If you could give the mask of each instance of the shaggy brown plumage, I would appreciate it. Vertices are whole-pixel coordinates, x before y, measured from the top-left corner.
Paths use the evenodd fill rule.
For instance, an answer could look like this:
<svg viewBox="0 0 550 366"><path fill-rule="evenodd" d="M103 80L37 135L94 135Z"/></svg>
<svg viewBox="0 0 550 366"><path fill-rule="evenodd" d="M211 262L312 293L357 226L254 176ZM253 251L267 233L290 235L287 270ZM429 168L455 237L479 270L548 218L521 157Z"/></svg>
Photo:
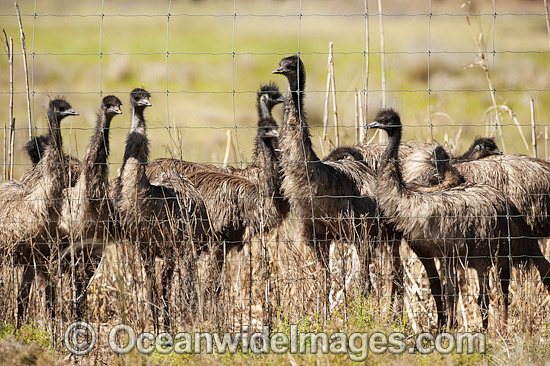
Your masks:
<svg viewBox="0 0 550 366"><path fill-rule="evenodd" d="M428 193L409 189L403 181L398 157L402 126L399 116L394 110L380 110L375 121L368 127L385 129L389 138L376 179L379 189L379 203L384 215L402 231L410 246L424 263L426 259L433 263L433 257L443 257L446 263L447 283L449 290L448 316L449 326L453 326L454 316L454 291L453 287L456 283L454 261L458 258L465 258L478 273L480 284L480 295L478 299L486 327L487 323L489 269L494 259L506 272L508 255L520 256L519 260L531 259L536 266L547 288L550 287L550 263L544 259L536 240L528 238L530 231L525 221L520 217L517 208L509 201L503 193L490 186L482 184L468 184L445 190ZM427 270L438 309L438 315L441 315L442 305L437 299L440 289L439 277L436 270L428 265ZM504 275L502 285L507 296L509 273Z"/></svg>
<svg viewBox="0 0 550 366"><path fill-rule="evenodd" d="M15 256L17 262L24 266L23 277L18 296L18 326L23 316L26 308L32 279L34 278L34 269L32 263L36 263L39 274L44 272L42 267L45 259L49 257L50 243L56 240L56 227L61 209L63 190L65 186L64 173L61 161L62 147L61 143L60 124L61 120L67 116L78 114L67 101L60 99L50 101L47 113L50 135L42 161L25 174L30 180L39 182L31 186L27 181L0 181L0 241L5 251ZM48 285L47 291L50 296L53 288Z"/></svg>
<svg viewBox="0 0 550 366"><path fill-rule="evenodd" d="M142 89L134 89L130 95L132 121L130 131L127 138L122 168L115 187L116 207L122 237L138 245L144 263L147 279L148 299L151 304L156 329L158 329L157 307L162 308L165 326L169 326L170 319L166 297L169 289L168 281L172 276L174 269L173 253L179 249L188 254L192 249L192 240L204 238L206 214L204 204L198 192L186 179L170 180L170 185L151 184L145 172L149 157L149 143L146 133L146 126L144 116L144 108L151 106L149 93ZM159 298L154 298L158 292L153 290L155 268L154 263L156 256L165 258L161 273L162 293Z"/></svg>
<svg viewBox="0 0 550 366"><path fill-rule="evenodd" d="M272 72L283 75L288 79L289 87L284 105L283 124L280 138L281 160L283 175L282 189L284 196L288 198L291 208L300 224L301 239L314 250L316 260L323 265L323 270L328 277L329 245L334 240L353 240L357 232L363 240L399 236L384 221L380 221L374 196L375 186L373 171L365 162L356 159L357 155L355 150L340 150L332 155L329 160L321 161L313 150L304 107L304 102L306 75L304 65L298 56L290 56L281 60L278 68ZM368 291L368 258L366 254L361 257L363 274L367 280L363 280L364 289ZM400 268L398 246L400 239L392 247L395 260L394 269ZM330 291L330 281L327 281L326 294ZM402 277L396 274L395 278L399 281Z"/></svg>
<svg viewBox="0 0 550 366"><path fill-rule="evenodd" d="M206 205L212 230L211 234L215 242L225 242L227 251L233 248L241 248L254 236L262 232L266 233L279 226L289 211L288 203L282 196L280 188L281 183L278 152L278 126L272 115L272 108L284 100L274 82L261 87L257 95L258 123L258 132L255 140L254 159L248 167L241 169L200 164L170 159L155 160L147 171L151 181L166 184L181 177L189 180L200 193ZM223 247L217 244L214 248L219 265L223 264Z"/></svg>
<svg viewBox="0 0 550 366"><path fill-rule="evenodd" d="M109 171L107 161L109 153L109 129L112 118L121 112L120 107L122 103L116 96L107 96L103 98L94 133L92 136L84 158L80 166L83 170L78 173L73 187L64 188L63 201L58 227L58 232L62 240L60 249L65 268L72 266L70 262L70 253L73 249L77 266L75 270L76 278L76 318L81 319L84 314L86 303L86 293L87 285L92 276L98 261L102 255L105 242L109 236L111 223L110 219L114 213L112 200L109 196Z"/></svg>
<svg viewBox="0 0 550 366"><path fill-rule="evenodd" d="M524 155L505 154L500 156L454 164L459 172L470 182L488 184L504 193L507 197L519 210L520 214L524 216L527 222L533 231L532 235L539 238L550 237L550 163L539 159L529 157Z"/></svg>
<svg viewBox="0 0 550 366"><path fill-rule="evenodd" d="M434 150L433 156L433 160L430 167L423 172L420 176L407 183L411 189L421 190L426 192L449 189L465 183L465 180L455 167L450 164L450 157L442 146L438 145Z"/></svg>
<svg viewBox="0 0 550 366"><path fill-rule="evenodd" d="M52 138L51 129L47 134L33 137L32 139L25 144L24 148L32 163L32 167L34 168L44 156L47 147ZM62 165L65 170L65 175L70 181L70 186L74 186L82 170L81 161L77 158L68 154L62 154ZM33 172L33 169L25 171L20 180L23 181L27 184L33 186L42 180L42 176ZM59 146L62 146L62 138L60 134L59 139L60 143Z"/></svg>

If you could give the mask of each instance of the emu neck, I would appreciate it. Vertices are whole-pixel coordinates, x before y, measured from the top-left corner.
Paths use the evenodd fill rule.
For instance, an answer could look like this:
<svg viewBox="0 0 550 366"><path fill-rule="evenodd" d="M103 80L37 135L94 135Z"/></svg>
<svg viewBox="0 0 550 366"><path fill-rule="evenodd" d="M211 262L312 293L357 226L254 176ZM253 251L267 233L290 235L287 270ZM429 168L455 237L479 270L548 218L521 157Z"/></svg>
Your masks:
<svg viewBox="0 0 550 366"><path fill-rule="evenodd" d="M471 146L465 153L459 156L454 159L457 162L465 162L473 160L472 157L473 152L473 148Z"/></svg>
<svg viewBox="0 0 550 366"><path fill-rule="evenodd" d="M132 121L130 131L127 138L125 151L121 173L123 172L129 159L136 159L140 167L134 170L139 171L139 174L144 176L145 172L144 163L148 163L149 153L149 143L146 134L145 121L143 113L144 108L134 108L132 111Z"/></svg>
<svg viewBox="0 0 550 366"><path fill-rule="evenodd" d="M50 109L47 113L49 124L49 143L54 147L60 155L62 152L62 138L60 130L60 120L54 111Z"/></svg>
<svg viewBox="0 0 550 366"><path fill-rule="evenodd" d="M259 121L266 121L272 119L272 114L270 106L260 98L258 102L257 110L259 118Z"/></svg>
<svg viewBox="0 0 550 366"><path fill-rule="evenodd" d="M403 181L399 160L399 146L401 139L401 127L389 134L389 140L381 159L382 161L379 167L377 176L376 174L379 189L381 190L381 194L393 194L397 193L402 194L405 192L405 185Z"/></svg>
<svg viewBox="0 0 550 366"><path fill-rule="evenodd" d="M106 115L103 110L98 117L96 128L94 134L91 139L90 145L87 152L86 157L86 161L89 165L100 164L106 164L107 158L109 154L109 130L111 121L113 117L112 115Z"/></svg>
<svg viewBox="0 0 550 366"><path fill-rule="evenodd" d="M144 134L145 132L144 107L134 107L132 111L132 116L131 127L130 132L136 132Z"/></svg>
<svg viewBox="0 0 550 366"><path fill-rule="evenodd" d="M282 160L292 161L313 162L319 161L319 159L313 150L306 118L304 110L304 98L305 76L302 76L299 81L289 77L289 92L286 97L284 105L283 126L280 142L282 154Z"/></svg>

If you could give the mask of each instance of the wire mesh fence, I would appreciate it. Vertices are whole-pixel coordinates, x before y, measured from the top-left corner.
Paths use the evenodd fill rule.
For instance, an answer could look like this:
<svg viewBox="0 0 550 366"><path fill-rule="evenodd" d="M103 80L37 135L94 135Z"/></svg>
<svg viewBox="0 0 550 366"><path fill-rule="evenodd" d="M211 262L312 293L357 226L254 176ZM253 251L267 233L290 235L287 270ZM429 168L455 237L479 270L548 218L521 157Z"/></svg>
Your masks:
<svg viewBox="0 0 550 366"><path fill-rule="evenodd" d="M243 327L281 329L298 322L308 328L396 326L411 333L444 329L468 331L486 329L502 334L545 332L548 322L550 169L548 149L550 27L547 2L360 1L326 2L237 0L233 1L100 2L82 3L23 1L17 9L5 1L1 15L6 59L1 62L0 99L3 130L0 236L2 247L0 317L4 327L32 324L46 330L57 348L69 323L83 319L105 336L113 325L125 322L142 331L183 330L237 331ZM377 110L389 107L399 111L402 118L384 120ZM104 360L110 357L100 343L91 354Z"/></svg>

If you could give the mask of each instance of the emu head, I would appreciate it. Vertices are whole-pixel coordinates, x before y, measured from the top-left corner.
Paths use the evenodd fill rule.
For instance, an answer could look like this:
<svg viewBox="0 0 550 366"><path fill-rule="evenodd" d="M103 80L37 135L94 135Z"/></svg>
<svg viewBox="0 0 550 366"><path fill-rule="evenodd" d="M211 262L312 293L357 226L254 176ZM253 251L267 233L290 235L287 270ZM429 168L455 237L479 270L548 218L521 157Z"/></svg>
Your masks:
<svg viewBox="0 0 550 366"><path fill-rule="evenodd" d="M130 94L130 104L135 108L144 108L152 105L149 100L150 96L150 93L145 90L140 88L135 88Z"/></svg>
<svg viewBox="0 0 550 366"><path fill-rule="evenodd" d="M367 125L367 128L378 128L384 130L390 136L391 136L399 132L400 133L402 127L400 117L397 111L393 109L389 108L387 109L382 109L378 112L376 116L375 121Z"/></svg>
<svg viewBox="0 0 550 366"><path fill-rule="evenodd" d="M281 74L285 76L290 80L295 80L299 79L301 84L305 83L305 68L300 58L296 55L292 55L282 59L279 64L279 67L272 72L274 74Z"/></svg>
<svg viewBox="0 0 550 366"><path fill-rule="evenodd" d="M71 115L79 115L71 106L67 100L59 98L50 101L49 105L49 109L48 113L53 113L53 117L55 117L55 120L59 122L64 118Z"/></svg>
<svg viewBox="0 0 550 366"><path fill-rule="evenodd" d="M472 159L480 159L488 156L495 155L500 155L503 153L499 149L495 142L494 138L486 138L477 137L469 150Z"/></svg>
<svg viewBox="0 0 550 366"><path fill-rule="evenodd" d="M120 99L115 96L111 95L110 95L103 98L101 107L103 111L106 115L113 116L117 114L121 114L122 113L121 108L120 108L122 104L120 100Z"/></svg>

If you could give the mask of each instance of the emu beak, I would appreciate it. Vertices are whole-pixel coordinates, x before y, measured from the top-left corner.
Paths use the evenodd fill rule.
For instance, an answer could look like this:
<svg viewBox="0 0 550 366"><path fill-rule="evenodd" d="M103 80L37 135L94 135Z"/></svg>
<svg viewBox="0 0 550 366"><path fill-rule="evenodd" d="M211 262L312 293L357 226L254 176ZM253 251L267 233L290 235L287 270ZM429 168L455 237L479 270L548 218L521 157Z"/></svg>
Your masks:
<svg viewBox="0 0 550 366"><path fill-rule="evenodd" d="M279 103L283 103L285 101L285 97L284 96L280 96L282 97L275 99L275 102Z"/></svg>
<svg viewBox="0 0 550 366"><path fill-rule="evenodd" d="M75 109L71 109L73 108L66 110L62 112L61 113L62 117L63 116L75 115L76 116L80 114L74 110Z"/></svg>
<svg viewBox="0 0 550 366"><path fill-rule="evenodd" d="M121 109L117 106L112 106L114 107L110 107L108 110L112 113L118 114L122 114L122 113Z"/></svg>
<svg viewBox="0 0 550 366"><path fill-rule="evenodd" d="M271 130L267 132L263 135L266 137L277 138L279 137L279 132L276 130Z"/></svg>
<svg viewBox="0 0 550 366"><path fill-rule="evenodd" d="M144 98L142 99L138 102L139 107L140 106L152 106L151 102L148 99Z"/></svg>
<svg viewBox="0 0 550 366"><path fill-rule="evenodd" d="M497 149L495 149L490 152L493 154L498 155L502 155L504 154L501 150Z"/></svg>
<svg viewBox="0 0 550 366"><path fill-rule="evenodd" d="M283 68L284 67L280 66L278 68L272 71L272 74L283 74L284 72Z"/></svg>
<svg viewBox="0 0 550 366"><path fill-rule="evenodd" d="M373 128L378 128L382 127L382 124L380 122L376 121L375 121L371 123L366 125L367 130L368 129Z"/></svg>

